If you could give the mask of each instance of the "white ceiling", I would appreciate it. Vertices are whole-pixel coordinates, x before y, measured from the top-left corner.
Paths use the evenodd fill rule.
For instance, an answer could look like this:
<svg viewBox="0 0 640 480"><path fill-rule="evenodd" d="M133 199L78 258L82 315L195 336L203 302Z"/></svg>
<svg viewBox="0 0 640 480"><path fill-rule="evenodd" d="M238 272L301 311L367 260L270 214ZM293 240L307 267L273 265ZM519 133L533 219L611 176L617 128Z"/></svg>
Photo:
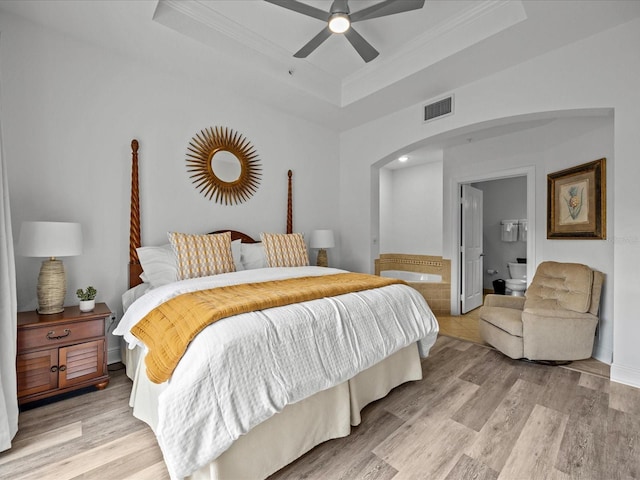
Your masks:
<svg viewBox="0 0 640 480"><path fill-rule="evenodd" d="M423 9L356 23L355 27L381 54L366 65L342 35L333 35L306 59L296 59L291 56L323 27L323 22L259 0L114 0L0 0L0 10L12 12L86 42L124 54L156 68L183 72L207 80L216 77L216 84L336 130L344 130L411 105L420 104L490 74L640 16L640 1L596 0L427 0ZM365 8L379 0L349 0L352 12ZM326 10L330 8L330 0L304 0L308 4Z"/></svg>
<svg viewBox="0 0 640 480"><path fill-rule="evenodd" d="M473 44L526 18L520 2L480 2L476 0L432 0L422 9L356 23L353 27L382 53L379 57L366 65L343 35L333 35L305 59L294 59L293 54L326 26L324 22L266 2L229 0L203 1L160 0L153 19L178 32L212 45L220 45L221 36L232 39L239 45L246 47L242 57L255 63L288 73L301 79L295 85L339 107L346 106L407 76L428 67L437 61ZM351 0L350 7L354 12L378 3L380 0ZM304 2L322 10L329 10L332 2L325 0ZM205 25L207 32L201 32L197 27ZM230 47L232 55L238 54L236 48Z"/></svg>

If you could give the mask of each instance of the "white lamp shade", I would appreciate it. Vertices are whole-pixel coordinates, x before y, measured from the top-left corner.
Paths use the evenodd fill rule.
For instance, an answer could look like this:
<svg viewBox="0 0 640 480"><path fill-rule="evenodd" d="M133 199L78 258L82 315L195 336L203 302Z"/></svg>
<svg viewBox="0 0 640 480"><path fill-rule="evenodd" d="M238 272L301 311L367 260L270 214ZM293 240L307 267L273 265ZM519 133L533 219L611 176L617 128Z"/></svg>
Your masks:
<svg viewBox="0 0 640 480"><path fill-rule="evenodd" d="M322 230L316 230L312 231L310 242L310 248L322 249L333 248L335 244L333 231L329 229L324 229Z"/></svg>
<svg viewBox="0 0 640 480"><path fill-rule="evenodd" d="M23 256L32 257L59 257L80 255L82 252L82 233L80 223L60 222L37 222L23 222L21 227L18 245L18 253Z"/></svg>

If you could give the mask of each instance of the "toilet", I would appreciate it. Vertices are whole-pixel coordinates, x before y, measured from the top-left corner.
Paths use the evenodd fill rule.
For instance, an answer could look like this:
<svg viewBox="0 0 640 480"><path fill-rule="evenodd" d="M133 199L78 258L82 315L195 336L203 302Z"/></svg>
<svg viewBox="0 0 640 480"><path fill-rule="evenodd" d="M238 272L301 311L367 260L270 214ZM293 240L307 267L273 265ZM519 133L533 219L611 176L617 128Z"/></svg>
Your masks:
<svg viewBox="0 0 640 480"><path fill-rule="evenodd" d="M509 274L510 278L505 280L506 288L510 290L512 296L523 296L527 285L526 281L527 267L527 263L521 263L509 262L508 265Z"/></svg>

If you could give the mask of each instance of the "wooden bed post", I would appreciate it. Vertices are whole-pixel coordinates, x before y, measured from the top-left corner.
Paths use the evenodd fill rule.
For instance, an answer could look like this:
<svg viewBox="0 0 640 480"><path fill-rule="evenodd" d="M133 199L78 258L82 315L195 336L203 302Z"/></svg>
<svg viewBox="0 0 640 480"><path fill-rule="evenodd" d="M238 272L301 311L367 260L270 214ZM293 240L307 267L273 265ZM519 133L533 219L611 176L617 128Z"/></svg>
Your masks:
<svg viewBox="0 0 640 480"><path fill-rule="evenodd" d="M288 170L288 188L287 211L287 220L286 233L288 234L293 233L293 228L292 223L293 225L292 212L292 170Z"/></svg>
<svg viewBox="0 0 640 480"><path fill-rule="evenodd" d="M142 270L136 249L141 246L140 217L139 191L138 168L138 152L139 144L137 140L133 139L131 143L132 153L131 195L130 210L129 272L129 289L143 282L139 277L142 272Z"/></svg>
<svg viewBox="0 0 640 480"><path fill-rule="evenodd" d="M133 139L131 143L132 154L131 187L130 214L129 260L129 288L132 288L142 283L140 276L143 271L136 249L141 247L141 230L138 169L138 154L139 144L137 140ZM287 218L286 233L293 233L293 228L292 181L292 170L288 170L287 205ZM232 239L241 239L245 243L256 243L252 238L240 232L232 231ZM220 230L212 233L219 233L226 230Z"/></svg>

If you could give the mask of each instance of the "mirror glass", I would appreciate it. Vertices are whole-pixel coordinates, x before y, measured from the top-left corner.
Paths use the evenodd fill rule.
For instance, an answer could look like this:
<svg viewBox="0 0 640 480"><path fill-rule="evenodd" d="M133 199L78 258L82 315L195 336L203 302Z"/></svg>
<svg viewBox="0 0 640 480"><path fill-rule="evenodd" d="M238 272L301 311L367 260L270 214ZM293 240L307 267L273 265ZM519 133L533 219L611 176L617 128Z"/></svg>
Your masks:
<svg viewBox="0 0 640 480"><path fill-rule="evenodd" d="M241 164L239 159L231 152L224 150L220 150L213 155L211 159L211 167L216 176L221 180L225 182L234 182L240 177L241 171Z"/></svg>

